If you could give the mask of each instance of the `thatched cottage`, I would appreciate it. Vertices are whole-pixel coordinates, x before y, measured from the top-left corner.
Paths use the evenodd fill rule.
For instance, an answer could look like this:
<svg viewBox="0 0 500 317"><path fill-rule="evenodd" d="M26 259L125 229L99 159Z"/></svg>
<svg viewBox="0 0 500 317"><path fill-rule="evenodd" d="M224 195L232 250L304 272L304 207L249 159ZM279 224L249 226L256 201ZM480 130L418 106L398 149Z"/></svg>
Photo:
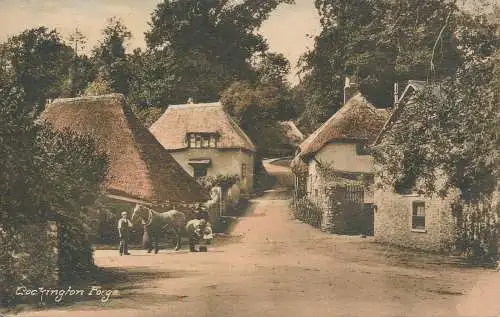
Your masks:
<svg viewBox="0 0 500 317"><path fill-rule="evenodd" d="M209 199L203 188L186 172L158 142L148 130L139 124L122 94L110 94L99 96L58 99L47 105L46 109L42 114L41 119L46 121L59 130L66 128L82 134L90 134L96 139L100 148L108 154L110 166L105 186L107 192L119 197L136 199L160 203L168 202L175 203L189 203L203 201Z"/></svg>
<svg viewBox="0 0 500 317"><path fill-rule="evenodd" d="M412 192L405 194L396 193L394 189L386 186L375 189L374 202L376 209L374 220L374 235L376 241L413 248L435 251L449 250L453 248L456 221L452 214L452 203L457 199L459 194L458 190L454 191L444 198L435 196L431 197L426 196L422 193ZM394 110L375 141L374 146L384 142L384 135L391 127L405 107L419 91L425 87L425 82L417 81L409 81L402 94L395 101ZM383 173L382 167L375 165L376 169ZM374 182L379 183L378 175Z"/></svg>
<svg viewBox="0 0 500 317"><path fill-rule="evenodd" d="M160 143L184 169L188 173L196 179L204 176L239 175L239 184L231 189L232 201L236 200L239 195L248 195L253 192L254 169L254 160L256 149L252 141L248 137L224 110L220 102L213 103L192 103L169 106L162 116L148 129Z"/></svg>
<svg viewBox="0 0 500 317"><path fill-rule="evenodd" d="M363 178L365 184L373 179L374 165L373 158L366 147L373 142L387 119L389 113L383 109L377 109L371 104L359 93L355 93L352 97L348 99L344 106L300 144L297 155L292 162L292 169L296 177L295 195L296 200L306 196L324 211L323 222L327 221L327 214L332 207L331 193L330 188L334 188L339 181L347 184ZM371 187L361 186L356 189L357 192L362 191L360 196L361 202L367 204L373 202L372 191L366 190ZM323 227L330 224L324 222Z"/></svg>

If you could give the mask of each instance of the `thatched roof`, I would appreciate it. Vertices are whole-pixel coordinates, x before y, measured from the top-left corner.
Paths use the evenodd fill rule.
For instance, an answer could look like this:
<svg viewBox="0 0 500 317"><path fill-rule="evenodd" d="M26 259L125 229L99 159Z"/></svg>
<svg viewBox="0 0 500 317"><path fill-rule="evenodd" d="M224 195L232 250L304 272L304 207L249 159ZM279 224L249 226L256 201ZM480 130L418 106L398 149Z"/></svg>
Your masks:
<svg viewBox="0 0 500 317"><path fill-rule="evenodd" d="M308 165L300 155L298 155L294 157L290 164L290 167L293 173L297 175L303 174L307 174L308 170Z"/></svg>
<svg viewBox="0 0 500 317"><path fill-rule="evenodd" d="M304 136L300 130L297 127L293 121L283 121L279 123L282 131L285 137L291 145L297 146L304 140Z"/></svg>
<svg viewBox="0 0 500 317"><path fill-rule="evenodd" d="M301 143L299 147L300 151L299 155L303 158L305 158L319 151L323 146L329 142L337 140L364 140L370 143L375 139L386 121L389 115L388 111L381 109L377 109L371 104L359 93L354 96L337 112L319 128Z"/></svg>
<svg viewBox="0 0 500 317"><path fill-rule="evenodd" d="M219 133L218 148L226 148L245 149L254 152L256 151L254 144L250 139L230 117L224 110L222 106L219 102L207 103L176 105L170 105L161 117L149 129L166 150L175 150L187 148L186 133Z"/></svg>
<svg viewBox="0 0 500 317"><path fill-rule="evenodd" d="M108 193L151 201L190 202L201 201L209 198L202 189L157 141L137 120L121 94L109 94L111 95L94 96L64 99L58 99L47 106L41 118L51 124L57 129L69 128L77 133L90 134L96 139L101 149L108 153L110 164L110 169L105 184Z"/></svg>

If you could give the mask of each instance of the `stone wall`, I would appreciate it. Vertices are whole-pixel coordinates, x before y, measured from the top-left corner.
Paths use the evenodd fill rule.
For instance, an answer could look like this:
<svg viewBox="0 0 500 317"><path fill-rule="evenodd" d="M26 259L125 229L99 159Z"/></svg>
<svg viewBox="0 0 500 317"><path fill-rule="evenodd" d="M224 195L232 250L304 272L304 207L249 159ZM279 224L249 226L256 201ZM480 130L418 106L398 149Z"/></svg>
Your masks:
<svg viewBox="0 0 500 317"><path fill-rule="evenodd" d="M376 241L411 248L442 252L452 250L455 242L455 221L451 213L451 204L456 196L451 195L444 199L437 197L428 198L418 195L400 195L387 189L377 189L374 194L374 202L376 206L374 217L374 235ZM413 204L416 200L425 204L425 230L412 229L412 216Z"/></svg>

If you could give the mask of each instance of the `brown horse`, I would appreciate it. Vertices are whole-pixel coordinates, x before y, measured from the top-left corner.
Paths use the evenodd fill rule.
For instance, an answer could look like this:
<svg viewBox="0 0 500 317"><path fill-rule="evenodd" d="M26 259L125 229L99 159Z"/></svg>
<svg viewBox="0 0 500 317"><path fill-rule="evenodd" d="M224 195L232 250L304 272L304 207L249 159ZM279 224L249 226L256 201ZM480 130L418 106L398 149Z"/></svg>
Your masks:
<svg viewBox="0 0 500 317"><path fill-rule="evenodd" d="M149 237L151 243L147 246L148 252L152 251L154 245L155 253L158 253L159 249L159 238L164 234L167 229L171 229L176 234L176 244L175 251L179 250L181 247L181 237L185 231L186 221L186 217L184 213L176 210L172 210L161 213L157 212L150 208L137 204L135 205L132 216L132 222L136 225L139 219L144 227L145 232Z"/></svg>

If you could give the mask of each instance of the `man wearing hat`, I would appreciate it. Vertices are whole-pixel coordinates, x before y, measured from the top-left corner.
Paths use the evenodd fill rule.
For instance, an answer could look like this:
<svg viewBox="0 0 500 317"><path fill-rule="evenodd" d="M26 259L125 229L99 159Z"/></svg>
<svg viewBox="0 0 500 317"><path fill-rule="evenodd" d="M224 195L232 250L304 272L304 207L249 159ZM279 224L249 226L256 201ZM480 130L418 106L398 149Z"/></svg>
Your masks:
<svg viewBox="0 0 500 317"><path fill-rule="evenodd" d="M119 248L120 255L130 255L130 253L128 253L128 243L130 231L132 227L132 223L131 222L127 217L127 212L122 212L121 217L118 222L118 228L120 240L120 250Z"/></svg>

